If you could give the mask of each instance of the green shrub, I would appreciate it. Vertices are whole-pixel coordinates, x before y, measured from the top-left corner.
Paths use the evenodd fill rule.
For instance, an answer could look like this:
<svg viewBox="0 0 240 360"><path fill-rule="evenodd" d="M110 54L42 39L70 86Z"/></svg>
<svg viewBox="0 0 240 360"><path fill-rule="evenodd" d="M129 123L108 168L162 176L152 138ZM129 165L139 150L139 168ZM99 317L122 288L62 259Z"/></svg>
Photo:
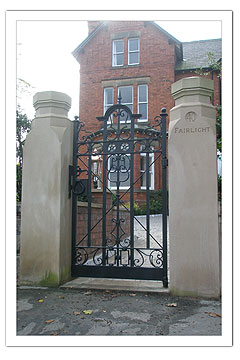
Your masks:
<svg viewBox="0 0 240 360"><path fill-rule="evenodd" d="M81 202L88 202L88 196L86 195L78 195L78 196L77 200Z"/></svg>
<svg viewBox="0 0 240 360"><path fill-rule="evenodd" d="M150 191L149 196L149 213L152 214L161 214L162 212L162 189L154 191L155 190ZM138 203L134 202L134 214L135 216L142 215L146 215L147 211L147 207L146 202L142 203ZM116 205L116 197L114 194L112 198L113 204L114 205ZM130 202L129 202L125 204L126 208L130 209Z"/></svg>
<svg viewBox="0 0 240 360"><path fill-rule="evenodd" d="M134 203L134 215L144 215L145 211L144 208L140 207L140 205L136 203Z"/></svg>
<svg viewBox="0 0 240 360"><path fill-rule="evenodd" d="M140 207L138 203L134 202L134 215L143 215L145 214L145 210L141 207L143 206ZM130 209L130 202L129 202L125 204L126 208Z"/></svg>
<svg viewBox="0 0 240 360"><path fill-rule="evenodd" d="M218 200L221 201L222 195L222 178L219 174L218 176Z"/></svg>
<svg viewBox="0 0 240 360"><path fill-rule="evenodd" d="M116 206L117 202L117 196L114 194L112 194L112 205L115 206Z"/></svg>

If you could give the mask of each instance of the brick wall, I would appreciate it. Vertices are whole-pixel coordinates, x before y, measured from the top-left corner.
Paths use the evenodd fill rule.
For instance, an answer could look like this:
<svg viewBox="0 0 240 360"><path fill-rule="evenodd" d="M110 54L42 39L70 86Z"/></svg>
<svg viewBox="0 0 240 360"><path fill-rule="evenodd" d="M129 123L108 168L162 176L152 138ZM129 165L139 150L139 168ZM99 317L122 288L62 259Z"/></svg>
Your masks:
<svg viewBox="0 0 240 360"><path fill-rule="evenodd" d="M155 116L159 114L162 107L166 107L168 112L174 105L171 95L171 85L175 80L175 74L174 70L175 60L175 48L173 42L169 43L167 36L162 33L151 24L147 24L144 22L121 22L111 22L105 27L85 46L84 51L79 55L80 69L80 120L86 122L87 126L90 131L95 131L100 127L96 117L103 115L103 100L104 86L107 87L108 81L115 80L123 79L128 80L125 85L133 85L133 95L134 99L133 112L137 114L137 82L130 81L137 78L143 83L148 83L149 120L153 120ZM127 48L128 34L140 34L140 65L127 65ZM113 34L125 34L120 38L124 38L124 66L117 68L112 66L112 41ZM114 103L117 103L117 81L114 90Z"/></svg>

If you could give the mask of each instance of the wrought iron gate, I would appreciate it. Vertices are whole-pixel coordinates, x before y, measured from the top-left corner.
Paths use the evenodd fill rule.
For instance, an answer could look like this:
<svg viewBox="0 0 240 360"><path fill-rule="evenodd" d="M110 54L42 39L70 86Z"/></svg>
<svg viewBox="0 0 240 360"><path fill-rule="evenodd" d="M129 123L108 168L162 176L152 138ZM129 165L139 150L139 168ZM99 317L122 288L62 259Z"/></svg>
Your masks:
<svg viewBox="0 0 240 360"><path fill-rule="evenodd" d="M103 117L96 118L102 123L101 129L95 133L91 133L85 130L85 124L78 120L74 120L73 164L70 168L69 185L69 197L72 193L72 276L136 279L162 280L164 286L168 287L167 264L167 168L166 145L166 109L162 108L162 113L154 118L154 124L150 126L137 121L142 115L132 113L128 107L119 103L110 107ZM160 164L159 176L162 180L162 224L159 228L157 235L151 232L150 199L150 194L153 176L152 169L156 163ZM136 205L135 197L137 193L137 187L144 188L146 215L139 217L134 216L134 209ZM135 171L137 162L142 161L139 173ZM79 203L79 199L86 202Z"/></svg>

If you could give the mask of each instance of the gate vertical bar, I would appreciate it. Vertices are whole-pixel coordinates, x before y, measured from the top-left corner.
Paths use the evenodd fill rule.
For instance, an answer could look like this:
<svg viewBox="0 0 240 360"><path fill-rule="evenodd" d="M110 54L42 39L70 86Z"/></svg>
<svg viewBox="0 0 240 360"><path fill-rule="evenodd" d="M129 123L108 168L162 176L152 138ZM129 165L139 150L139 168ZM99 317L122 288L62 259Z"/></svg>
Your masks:
<svg viewBox="0 0 240 360"><path fill-rule="evenodd" d="M91 212L92 206L92 202L91 183L91 178L92 180L91 171L92 164L91 161L91 157L92 149L91 145L88 145L88 154L89 152L88 161L88 191L87 189L88 197L88 245L90 248L91 244L91 226L92 210Z"/></svg>
<svg viewBox="0 0 240 360"><path fill-rule="evenodd" d="M131 125L130 140L131 138L130 145L130 195L130 249L131 247L130 254L130 265L134 267L134 133L135 119L133 115L131 118Z"/></svg>
<svg viewBox="0 0 240 360"><path fill-rule="evenodd" d="M119 266L120 258L120 254L119 250L120 244L120 231L119 233L120 227L120 219L119 208L120 204L119 200L120 196L120 175L121 169L120 165L121 155L120 151L121 147L120 137L121 133L120 126L120 120L121 116L120 109L118 109L117 112L117 130L116 134L117 140L118 141L117 148L118 152L116 153L117 161L117 165L116 170L117 168L116 194L116 205L117 209L116 224L116 239L117 253L116 258L117 262L117 266ZM121 98L120 97L119 100L119 104L121 100Z"/></svg>
<svg viewBox="0 0 240 360"><path fill-rule="evenodd" d="M149 142L147 139L146 144L146 149L145 147L146 155L146 227L147 231L146 236L146 246L149 250L150 246L150 201L149 186L150 188L149 179L149 151L150 149Z"/></svg>
<svg viewBox="0 0 240 360"><path fill-rule="evenodd" d="M162 111L160 115L161 116L162 126L162 223L163 245L163 285L164 287L168 287L168 263L167 258L168 254L167 249L167 168L166 145L166 119L167 117L166 108L162 108Z"/></svg>
<svg viewBox="0 0 240 360"><path fill-rule="evenodd" d="M107 160L108 162L107 155L107 120L109 120L105 117L103 117L104 124L103 125L103 170L102 168L103 176L103 183L102 181L103 188L103 192L102 203L103 201L102 208L102 265L106 265L106 191L107 171Z"/></svg>
<svg viewBox="0 0 240 360"><path fill-rule="evenodd" d="M72 185L72 189L74 189L77 177L77 159L78 145L79 123L78 117L75 117L75 119L73 122L73 170L72 177L73 175ZM72 190L72 268L74 264L75 254L75 249L77 237L77 196Z"/></svg>

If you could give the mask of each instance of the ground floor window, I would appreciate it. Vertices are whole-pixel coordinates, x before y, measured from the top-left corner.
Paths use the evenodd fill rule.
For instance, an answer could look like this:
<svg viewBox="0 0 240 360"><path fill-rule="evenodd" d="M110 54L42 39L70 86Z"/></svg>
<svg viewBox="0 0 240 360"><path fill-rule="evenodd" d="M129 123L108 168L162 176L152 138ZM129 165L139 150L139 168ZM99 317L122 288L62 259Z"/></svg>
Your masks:
<svg viewBox="0 0 240 360"><path fill-rule="evenodd" d="M105 88L104 91L104 102L103 113L104 115L107 110L107 109L113 105L113 88L111 87L107 88Z"/></svg>
<svg viewBox="0 0 240 360"><path fill-rule="evenodd" d="M148 119L148 89L147 85L139 85L138 88L138 113L141 114L142 114L142 116L139 120L140 122L143 121L147 121Z"/></svg>
<svg viewBox="0 0 240 360"><path fill-rule="evenodd" d="M119 188L121 189L125 189L130 187L130 155L128 154L114 154L109 157L108 164L108 184L111 189L116 189L117 187L117 183L119 184Z"/></svg>
<svg viewBox="0 0 240 360"><path fill-rule="evenodd" d="M133 86L124 86L122 87L118 87L118 98L121 98L121 104L128 106L129 110L130 109L132 113L133 111ZM122 116L120 122L125 122L127 119L127 114L124 114L124 116Z"/></svg>
<svg viewBox="0 0 240 360"><path fill-rule="evenodd" d="M128 106L131 112L136 112L142 114L142 117L137 121L144 122L148 121L148 84L140 84L142 85L135 86L131 85L115 87L108 87L104 88L104 94L103 115L109 107L113 105L115 99L121 97L121 104ZM123 114L120 121L123 123L127 120L127 114Z"/></svg>
<svg viewBox="0 0 240 360"><path fill-rule="evenodd" d="M146 185L147 174L148 172L149 180L149 188L150 190L154 190L154 154L152 153L149 154L149 172L147 168L146 157L146 153L141 153L140 156L140 171L142 176L141 177L141 189L146 189Z"/></svg>

